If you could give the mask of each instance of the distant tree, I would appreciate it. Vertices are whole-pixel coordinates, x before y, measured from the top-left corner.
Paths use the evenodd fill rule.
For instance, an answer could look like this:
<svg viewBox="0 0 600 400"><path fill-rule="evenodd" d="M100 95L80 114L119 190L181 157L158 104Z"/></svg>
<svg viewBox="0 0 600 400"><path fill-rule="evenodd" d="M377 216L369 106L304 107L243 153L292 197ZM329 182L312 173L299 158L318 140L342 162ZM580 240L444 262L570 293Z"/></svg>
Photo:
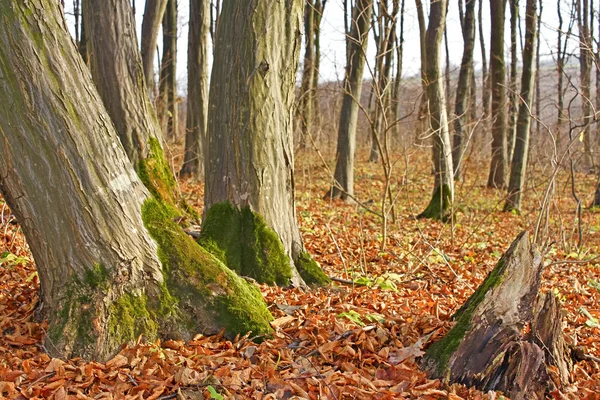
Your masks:
<svg viewBox="0 0 600 400"><path fill-rule="evenodd" d="M347 38L347 61L345 73L343 97L338 132L335 173L333 178L335 182L326 196L333 198L339 198L350 201L354 193L354 157L356 142L356 133L359 105L362 89L362 82L368 38L369 26L372 13L373 0L357 0L353 9L350 31Z"/></svg>
<svg viewBox="0 0 600 400"><path fill-rule="evenodd" d="M506 100L506 84L504 50L504 34L505 12L506 0L490 0L491 24L490 59L490 79L491 83L492 107L491 113L492 119L492 155L488 183L488 187L497 188L504 188L506 184L507 158L507 123Z"/></svg>
<svg viewBox="0 0 600 400"><path fill-rule="evenodd" d="M181 178L193 177L197 178L203 175L204 157L203 152L207 126L209 93L209 69L208 65L209 55L208 47L210 24L210 0L190 0L190 14L188 36L188 57L187 61L188 73L187 86L188 84L187 97L186 128L184 161L180 173Z"/></svg>
<svg viewBox="0 0 600 400"><path fill-rule="evenodd" d="M485 46L485 38L483 26L483 18L482 7L484 0L479 0L478 15L478 27L480 47L481 51L482 67L481 66L482 72L482 99L483 117L484 119L490 115L490 77L488 71L487 57L488 57Z"/></svg>
<svg viewBox="0 0 600 400"><path fill-rule="evenodd" d="M579 31L580 75L580 86L582 101L581 109L583 114L583 120L584 126L581 134L584 140L584 161L583 163L585 168L590 168L595 164L592 155L592 147L591 132L589 125L592 119L591 110L591 95L590 88L591 84L590 80L592 52L592 45L590 39L590 28L589 21L590 17L589 6L589 0L576 0L577 22Z"/></svg>
<svg viewBox="0 0 600 400"><path fill-rule="evenodd" d="M112 357L125 342L133 342L141 335L148 340L164 337L191 339L197 332L216 333L225 328L228 337L251 331L256 335L270 333L270 314L258 290L230 270L195 242L173 221L182 215L156 191L155 181L171 184L160 145L155 142L149 156L138 164L139 178L129 162L105 108L64 24L59 3L40 0L0 2L0 58L0 97L11 100L0 104L0 191L19 221L35 260L41 286L39 312L49 323L45 347L53 356L94 358L103 361ZM84 17L92 40L97 35L89 19L111 23L102 33L107 39L128 31L115 45L137 50L130 0L108 0L103 2L87 1L84 6ZM139 50L130 65L136 66L135 79L144 87ZM115 57L116 67L131 60ZM142 105L129 103L137 111ZM109 20L105 17L115 14L119 17Z"/></svg>
<svg viewBox="0 0 600 400"><path fill-rule="evenodd" d="M403 65L404 36L405 6L405 0L401 0L400 12L399 16L400 20L397 26L396 37L395 41L396 45L395 47L396 53L396 70L393 84L391 98L392 96L392 104L394 123L394 128L395 136L399 138L400 132L400 125L398 122L400 119L400 102L402 97L401 94L400 85L402 81Z"/></svg>
<svg viewBox="0 0 600 400"><path fill-rule="evenodd" d="M465 123L470 115L469 104L472 108L470 93L475 90L472 80L473 76L473 56L475 44L475 4L476 0L466 0L465 5L465 12L462 20L462 31L464 46L456 92L453 149L454 177L456 180L460 179L462 171L463 156L466 144L465 129Z"/></svg>
<svg viewBox="0 0 600 400"><path fill-rule="evenodd" d="M168 0L162 23L163 33L163 50L160 73L158 113L162 128L166 138L173 141L176 136L178 131L177 89L176 62L177 64L177 0Z"/></svg>
<svg viewBox="0 0 600 400"><path fill-rule="evenodd" d="M433 135L433 151L435 170L435 180L433 194L428 206L418 217L422 218L431 218L445 220L451 216L454 193L452 149L450 142L445 97L442 78L440 57L442 37L446 20L447 0L431 0L429 20L426 34L427 62L426 69L427 97L430 114L429 118Z"/></svg>
<svg viewBox="0 0 600 400"><path fill-rule="evenodd" d="M146 0L145 5L144 14L142 22L141 39L141 51L144 75L147 88L149 94L153 96L155 89L154 66L154 59L159 31L168 0Z"/></svg>
<svg viewBox="0 0 600 400"><path fill-rule="evenodd" d="M537 0L527 0L525 22L526 27L525 34L525 46L523 52L523 60L520 97L522 101L519 106L514 154L512 161L508 191L508 196L504 208L505 211L520 211L523 191L525 186L528 154L529 148L531 121L531 116L530 109L533 99L535 70L536 66L534 62L534 58L537 51Z"/></svg>
<svg viewBox="0 0 600 400"><path fill-rule="evenodd" d="M208 145L205 173L204 215L201 242L221 258L228 267L242 275L249 276L260 282L300 286L304 284L325 283L328 279L304 248L296 217L294 194L294 158L292 142L293 126L292 110L301 37L299 33L302 13L302 1L242 0L224 0L215 37L214 65L219 67L212 70L209 100Z"/></svg>
<svg viewBox="0 0 600 400"><path fill-rule="evenodd" d="M507 162L511 163L517 127L517 115L518 111L517 100L518 87L517 80L517 65L518 61L517 50L517 30L519 23L519 0L508 0L510 8L510 35L511 39L510 52L511 57L510 64L510 72L508 98L509 103L508 107L507 152Z"/></svg>

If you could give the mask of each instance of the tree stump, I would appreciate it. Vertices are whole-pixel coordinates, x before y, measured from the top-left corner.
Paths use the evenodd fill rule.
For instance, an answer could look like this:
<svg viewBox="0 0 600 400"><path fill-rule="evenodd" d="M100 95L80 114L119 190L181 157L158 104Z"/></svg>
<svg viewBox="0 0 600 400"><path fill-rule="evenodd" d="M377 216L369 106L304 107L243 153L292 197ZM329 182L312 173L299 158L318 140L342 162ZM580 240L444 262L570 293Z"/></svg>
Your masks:
<svg viewBox="0 0 600 400"><path fill-rule="evenodd" d="M543 399L546 392L553 390L559 385L568 383L572 364L571 353L563 338L558 300L552 294L538 294L543 265L540 253L530 242L528 232L521 232L485 280L461 308L452 317L457 323L443 338L430 346L420 364L432 378L438 378L447 383L460 383L486 391L491 390L504 391L511 399Z"/></svg>

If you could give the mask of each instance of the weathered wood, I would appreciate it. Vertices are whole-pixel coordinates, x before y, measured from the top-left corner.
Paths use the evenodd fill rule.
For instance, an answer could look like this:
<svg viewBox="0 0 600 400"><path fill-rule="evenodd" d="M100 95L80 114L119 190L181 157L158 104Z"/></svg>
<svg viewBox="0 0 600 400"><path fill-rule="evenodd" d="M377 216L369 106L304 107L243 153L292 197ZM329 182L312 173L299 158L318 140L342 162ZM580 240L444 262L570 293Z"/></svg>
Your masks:
<svg viewBox="0 0 600 400"><path fill-rule="evenodd" d="M541 274L543 269L540 254L534 245L530 243L528 233L524 232L519 235L481 285L452 318L457 322L448 334L429 348L421 364L431 377L476 387L484 391L491 390L503 391L513 399L543 399L547 391L556 389L548 371L558 370L558 383L567 383L572 363L569 349L562 336L560 313L556 298L551 295L538 295ZM522 333L526 326L532 327L529 334Z"/></svg>

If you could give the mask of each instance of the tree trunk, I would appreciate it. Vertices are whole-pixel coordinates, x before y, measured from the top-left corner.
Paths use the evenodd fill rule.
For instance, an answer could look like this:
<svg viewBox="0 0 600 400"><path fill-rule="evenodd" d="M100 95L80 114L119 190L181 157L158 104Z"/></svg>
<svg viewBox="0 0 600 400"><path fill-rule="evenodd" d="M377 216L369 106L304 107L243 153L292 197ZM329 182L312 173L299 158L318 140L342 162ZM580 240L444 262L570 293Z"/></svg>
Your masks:
<svg viewBox="0 0 600 400"><path fill-rule="evenodd" d="M426 71L427 59L426 36L426 26L422 0L415 0L417 12L417 16L419 28L420 48L421 70L421 77L422 93L420 101L418 117L420 124L417 136L417 141L420 142L422 138L427 137L430 129L429 112L428 112ZM432 156L435 160L435 155L432 147Z"/></svg>
<svg viewBox="0 0 600 400"><path fill-rule="evenodd" d="M172 142L176 137L178 130L177 93L177 78L176 74L177 48L177 0L168 0L162 23L163 31L163 50L160 72L158 113L161 126L166 138Z"/></svg>
<svg viewBox="0 0 600 400"><path fill-rule="evenodd" d="M433 196L428 206L418 217L422 218L432 218L446 220L451 216L454 195L453 174L452 149L449 136L445 97L444 93L440 61L441 43L445 25L447 0L431 0L429 22L426 34L427 62L426 69L427 95L430 113L430 122L433 133L433 150L435 168L435 179Z"/></svg>
<svg viewBox="0 0 600 400"><path fill-rule="evenodd" d="M485 38L483 26L483 17L482 10L483 0L479 0L478 17L478 26L480 46L481 51L482 67L482 96L483 120L490 116L490 92L489 87L490 83L490 79L488 71L487 59L487 55L485 45Z"/></svg>
<svg viewBox="0 0 600 400"><path fill-rule="evenodd" d="M312 133L313 111L314 102L315 76L314 70L315 62L315 0L306 0L304 7L304 45L305 50L304 57L302 78L300 92L300 99L298 108L301 128L300 147L305 148Z"/></svg>
<svg viewBox="0 0 600 400"><path fill-rule="evenodd" d="M559 23L557 31L557 107L558 111L557 116L556 130L557 146L560 152L560 146L562 134L562 127L564 122L565 122L564 107L563 86L564 72L565 51L563 49L562 37L563 33L563 21L561 7L561 1L557 0L557 14ZM564 41L567 41L566 37Z"/></svg>
<svg viewBox="0 0 600 400"><path fill-rule="evenodd" d="M464 43L463 55L459 75L456 92L455 111L453 146L454 178L459 181L462 173L462 168L463 156L466 145L466 131L464 128L465 123L471 110L469 108L474 106L474 104L470 104L471 98L469 94L476 89L470 84L473 76L473 55L475 43L475 0L466 0L465 11L463 18L462 31Z"/></svg>
<svg viewBox="0 0 600 400"><path fill-rule="evenodd" d="M580 37L579 41L580 59L580 74L581 108L583 115L583 122L584 126L581 134L584 140L584 168L588 169L593 167L592 146L591 136L589 125L592 120L590 103L591 101L590 94L591 47L588 22L589 14L589 4L588 0L577 0L577 14L579 33Z"/></svg>
<svg viewBox="0 0 600 400"><path fill-rule="evenodd" d="M313 82L313 107L312 105L313 113L313 119L318 122L319 129L316 131L315 140L317 143L319 139L320 127L320 107L318 91L319 87L320 69L320 59L321 55L320 46L320 41L321 23L327 0L315 0L315 14L314 21L315 25L314 32L315 37L314 42L315 49L314 53Z"/></svg>
<svg viewBox="0 0 600 400"><path fill-rule="evenodd" d="M350 200L354 193L354 157L356 142L356 133L359 105L362 89L362 79L365 62L365 58L367 47L369 26L372 13L372 0L357 0L351 23L351 31L349 35L348 45L347 63L345 72L344 89L338 132L336 163L334 178L335 183L331 188L327 196L346 200Z"/></svg>
<svg viewBox="0 0 600 400"><path fill-rule="evenodd" d="M507 124L506 101L506 84L504 54L504 33L505 11L506 0L490 0L491 24L490 61L490 68L492 103L492 156L488 181L488 187L497 188L504 188L506 184L507 150Z"/></svg>
<svg viewBox="0 0 600 400"><path fill-rule="evenodd" d="M145 5L144 14L142 22L141 39L141 52L144 76L148 93L153 96L155 90L154 67L154 57L157 45L157 40L159 31L168 0L146 0Z"/></svg>
<svg viewBox="0 0 600 400"><path fill-rule="evenodd" d="M203 151L206 135L208 112L209 84L208 78L209 72L208 62L209 58L208 46L210 23L210 0L190 0L190 15L188 37L188 82L185 148L184 162L180 171L180 178L194 177L198 178L204 174L204 158Z"/></svg>
<svg viewBox="0 0 600 400"><path fill-rule="evenodd" d="M59 4L36 0L25 2L15 0L0 3L0 22L6 29L0 30L0 97L11 100L0 105L0 191L19 220L35 260L40 279L41 315L48 320L49 327L45 348L58 357L80 356L102 360L110 358L124 342L134 341L140 335L149 340L162 336L190 339L197 332L217 332L224 326L229 336L250 331L260 335L269 332L269 313L259 291L225 267L190 238L173 221L177 213L149 193L133 170L93 83L64 25ZM121 3L129 10L111 23L120 33L125 18L132 19L130 3L125 0ZM105 12L117 12L114 1L110 7L103 3ZM121 47L130 45L125 40L118 42ZM42 184L49 177L52 184Z"/></svg>
<svg viewBox="0 0 600 400"><path fill-rule="evenodd" d="M103 2L84 0L83 5L84 22L89 36L88 45L91 56L90 67L94 81L106 108L114 124L123 146L132 164L137 168L142 160L146 159L150 152L150 139L159 140L162 136L154 114L153 108L144 86L143 71L135 34L135 24L130 3L126 0L110 0Z"/></svg>
<svg viewBox="0 0 600 400"><path fill-rule="evenodd" d="M522 194L525 187L528 154L529 148L531 119L530 110L533 98L534 81L536 66L534 62L534 57L537 52L537 0L527 0L526 9L526 15L525 46L523 52L523 59L521 88L520 97L522 101L519 106L515 147L512 161L508 191L508 196L504 208L505 211L520 210L521 206Z"/></svg>
<svg viewBox="0 0 600 400"><path fill-rule="evenodd" d="M89 56L87 46L87 35L84 22L83 19L83 5L80 6L81 14L82 18L81 19L81 26L80 39L78 43L78 50L85 64L89 64Z"/></svg>
<svg viewBox="0 0 600 400"><path fill-rule="evenodd" d="M209 101L208 146L205 174L205 213L201 242L213 249L230 268L243 275L248 275L260 282L297 285L327 282L326 277L304 248L296 219L293 170L294 164L292 140L293 130L292 110L301 36L300 24L303 4L298 1L273 2L269 0L224 0L216 34L214 64L220 66L212 71Z"/></svg>
<svg viewBox="0 0 600 400"><path fill-rule="evenodd" d="M517 130L517 115L518 111L517 100L517 93L518 89L517 82L517 63L518 59L517 52L517 29L519 21L519 0L508 0L510 8L510 27L511 45L510 49L511 57L510 70L509 89L508 98L509 102L508 109L508 116L507 159L507 163L511 163L515 142L515 138Z"/></svg>
<svg viewBox="0 0 600 400"><path fill-rule="evenodd" d="M397 34L396 43L396 71L393 85L392 96L392 102L394 121L393 120L395 137L400 137L400 101L401 97L400 92L400 85L402 81L403 65L404 30L404 20L405 0L401 0L400 13L400 30Z"/></svg>
<svg viewBox="0 0 600 400"><path fill-rule="evenodd" d="M429 347L421 364L433 379L438 378L448 382L474 386L482 391L497 390L505 392L512 399L544 399L545 393L555 389L554 384L548 375L557 365L568 366L570 362L570 353L566 349L562 335L558 303L552 295L542 296L536 303L543 266L539 252L529 241L528 232L523 232L515 240L494 269L469 299L452 317L456 324L443 338ZM531 325L531 334L521 335L522 330L527 325ZM556 355L561 358L556 360L548 354Z"/></svg>

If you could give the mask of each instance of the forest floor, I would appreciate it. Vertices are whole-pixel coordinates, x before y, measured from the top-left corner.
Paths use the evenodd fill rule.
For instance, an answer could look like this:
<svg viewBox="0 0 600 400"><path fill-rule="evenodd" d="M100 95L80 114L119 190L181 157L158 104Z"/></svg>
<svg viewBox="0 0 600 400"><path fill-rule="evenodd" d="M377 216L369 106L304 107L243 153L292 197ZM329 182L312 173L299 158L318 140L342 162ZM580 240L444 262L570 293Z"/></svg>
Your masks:
<svg viewBox="0 0 600 400"><path fill-rule="evenodd" d="M452 325L450 317L477 287L521 230L535 231L550 171L534 165L522 215L501 212L505 191L486 189L487 164L469 163L465 181L457 184L455 219L449 224L413 218L427 205L433 184L427 152L423 151L399 159L394 168L392 185L396 218L389 217L384 248L382 219L361 207L323 198L332 176L314 154L297 156L296 181L298 217L306 246L328 274L356 284L335 283L327 288L309 291L261 286L274 318L275 336L257 345L245 336L232 342L220 336L206 337L200 334L188 343L173 341L143 342L125 348L108 363L88 362L78 359L64 360L48 357L42 343L47 324L33 320L33 310L39 295L36 269L18 225L8 220L9 210L0 203L0 363L0 398L86 398L105 399L128 398L171 399L175 398L324 399L358 398L488 399L501 398L499 393L484 393L459 385L445 386L437 380L428 380L416 362L426 346L442 336ZM600 358L600 260L586 261L600 254L600 213L585 208L592 200L596 177L582 174L576 176L576 186L584 208L578 221L568 171L559 173L548 217L543 219L536 238L544 245L546 268L542 280L543 291L552 291L560 297L564 311L564 332L570 342L584 347L588 354ZM384 185L382 166L364 162L365 154L358 155L355 190L360 200L379 213ZM600 399L600 366L595 361L578 362L572 374L573 384L552 397ZM200 210L202 206L202 185L181 181L181 192ZM583 241L578 244L580 227Z"/></svg>

